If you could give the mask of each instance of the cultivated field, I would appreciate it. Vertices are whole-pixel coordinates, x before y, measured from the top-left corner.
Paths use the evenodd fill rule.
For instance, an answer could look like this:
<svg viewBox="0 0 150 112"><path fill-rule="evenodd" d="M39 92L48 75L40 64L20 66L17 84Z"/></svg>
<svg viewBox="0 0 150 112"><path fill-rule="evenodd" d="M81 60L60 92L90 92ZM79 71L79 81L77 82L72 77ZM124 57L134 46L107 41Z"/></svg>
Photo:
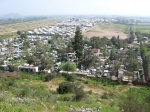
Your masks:
<svg viewBox="0 0 150 112"><path fill-rule="evenodd" d="M52 25L58 22L62 21L62 19L44 19L46 20L33 21L20 23L10 24L6 25L8 24L4 25L0 25L0 38L6 38L16 36L16 32L19 30L21 31L34 30L32 29L38 28L44 26Z"/></svg>
<svg viewBox="0 0 150 112"><path fill-rule="evenodd" d="M83 33L84 36L89 38L93 36L97 36L101 37L105 36L110 39L111 38L113 37L111 36L116 36L116 38L119 34L120 39L124 39L128 38L128 27L130 27L126 25L114 24L100 24L102 25L98 25L94 27L87 31L88 32Z"/></svg>

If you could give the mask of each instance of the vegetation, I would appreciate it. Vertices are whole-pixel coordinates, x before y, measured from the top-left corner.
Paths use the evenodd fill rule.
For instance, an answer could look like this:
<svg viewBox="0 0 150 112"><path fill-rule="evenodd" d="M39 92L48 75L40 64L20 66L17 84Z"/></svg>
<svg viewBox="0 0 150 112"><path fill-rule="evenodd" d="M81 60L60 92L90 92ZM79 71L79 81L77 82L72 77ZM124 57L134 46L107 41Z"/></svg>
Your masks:
<svg viewBox="0 0 150 112"><path fill-rule="evenodd" d="M76 57L80 60L81 59L83 55L83 51L82 51L84 47L83 42L83 37L82 32L81 32L79 27L77 27L76 30L74 40L72 44L73 44L73 48L76 53Z"/></svg>
<svg viewBox="0 0 150 112"><path fill-rule="evenodd" d="M33 64L40 67L40 70L52 68L54 67L54 62L58 62L58 60L51 57L49 52L52 50L57 50L61 55L60 61L68 61L62 63L60 67L61 70L67 71L66 74L57 75L52 72L51 74L42 73L42 72L38 75L25 73L21 72L19 76L12 75L11 77L4 77L0 79L0 107L1 111L10 111L12 108L12 111L34 111L38 112L43 111L59 111L63 112L70 111L71 107L70 104L77 108L82 106L98 108L102 107L102 112L118 112L122 111L129 112L147 112L150 108L149 97L150 99L149 87L131 86L124 85L121 81L116 82L112 82L109 78L97 77L100 73L96 73L94 77L90 79L81 77L77 77L76 74L68 74L77 70L76 64L82 64L85 69L94 68L94 69L98 67L103 70L105 69L110 71L110 76L118 76L118 70L122 67L121 64L125 65L125 69L127 70L126 75L130 76L134 76L133 71L137 71L142 67L144 71L145 81L148 82L149 74L149 59L150 55L148 46L141 44L140 48L132 48L125 50L127 47L127 45L133 43L135 37L135 33L132 27L130 27L129 32L129 38L125 40L121 40L119 34L117 37L113 36L110 40L105 37L93 37L89 40L84 41L82 34L78 27L76 31L75 38L71 41L70 41L65 50L62 46L55 46L55 43L61 43L63 40L58 40L58 36L52 36L53 40L48 41L49 44L43 44L39 41L37 41L33 44L37 45L29 53L30 43L26 39L26 34L19 31L17 33L20 37L21 40L24 40L24 48L26 55L23 59L13 60L11 64L15 66L13 62L18 61L18 65L22 63L21 60L25 61L30 64ZM97 56L94 55L90 47L100 49L102 53L104 58L109 57L109 59L106 59L103 66ZM62 56L67 52L75 52L78 59L77 63L69 61ZM143 62L144 63L138 62L136 53L140 52ZM136 32L137 37L140 43L142 39L142 33ZM83 49L85 42L89 49ZM112 66L105 67L108 63ZM143 104L143 107L140 105ZM111 49L107 49L110 47Z"/></svg>
<svg viewBox="0 0 150 112"><path fill-rule="evenodd" d="M61 65L61 69L65 71L76 71L77 68L75 63L69 61L65 63L62 63Z"/></svg>
<svg viewBox="0 0 150 112"><path fill-rule="evenodd" d="M37 112L46 111L44 110L56 112L59 111L63 112L70 111L70 106L68 105L71 105L75 108L81 107L81 105L84 107L91 108L95 107L96 108L100 107L102 108L101 112L121 112L121 110L123 110L127 112L131 112L136 110L138 112L142 111L143 112L148 112L149 110L149 101L148 99L150 95L149 92L149 87L137 87L125 85L119 85L116 83L102 79L93 79L81 78L77 77L77 79L73 82L66 82L64 78L60 76L54 77L56 78L51 79L52 83L58 85L58 89L53 91L50 87L54 85L47 85L47 82L43 82L44 80L42 76L43 75L37 75L21 72L19 77L13 76L9 77L11 78L4 77L0 79L0 95L1 93L0 100L0 106L1 111L14 111L18 112L21 111L26 112L30 111ZM102 93L98 93L98 95L94 89L95 87L98 91L100 90L105 92ZM88 86L91 90L90 91L84 90L84 88L87 89ZM84 83L87 82L89 83Z"/></svg>
<svg viewBox="0 0 150 112"><path fill-rule="evenodd" d="M72 84L68 82L62 82L61 84L60 82L58 89L57 87L57 92L60 94L68 93L71 92L69 93L73 92L73 84Z"/></svg>

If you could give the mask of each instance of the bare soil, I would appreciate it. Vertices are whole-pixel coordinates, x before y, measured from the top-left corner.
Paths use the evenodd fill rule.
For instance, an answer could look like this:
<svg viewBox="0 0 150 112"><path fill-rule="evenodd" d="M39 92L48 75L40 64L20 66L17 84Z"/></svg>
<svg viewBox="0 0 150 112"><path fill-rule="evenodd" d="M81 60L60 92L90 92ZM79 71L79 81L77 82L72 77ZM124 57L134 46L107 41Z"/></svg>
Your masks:
<svg viewBox="0 0 150 112"><path fill-rule="evenodd" d="M84 85L84 91L88 91L92 90L93 93L102 94L103 92L107 92L101 88L94 86L96 87L90 87L84 84L83 87ZM48 87L50 90L56 91L57 87L58 89L58 84L56 82L50 81L49 82L45 82L45 83Z"/></svg>
<svg viewBox="0 0 150 112"><path fill-rule="evenodd" d="M44 19L46 20L33 21L20 23L8 24L4 25L0 25L0 35L3 35L11 33L15 33L19 30L23 31L30 30L35 30L33 29L45 26L53 25L58 22L62 21L64 19Z"/></svg>
<svg viewBox="0 0 150 112"><path fill-rule="evenodd" d="M96 26L92 28L84 33L83 34L85 37L90 38L94 36L97 36L101 37L105 36L110 39L113 37L111 36L116 36L116 38L119 34L120 39L124 39L128 38L128 35L124 33L119 29L114 28L110 28L104 29L99 26Z"/></svg>

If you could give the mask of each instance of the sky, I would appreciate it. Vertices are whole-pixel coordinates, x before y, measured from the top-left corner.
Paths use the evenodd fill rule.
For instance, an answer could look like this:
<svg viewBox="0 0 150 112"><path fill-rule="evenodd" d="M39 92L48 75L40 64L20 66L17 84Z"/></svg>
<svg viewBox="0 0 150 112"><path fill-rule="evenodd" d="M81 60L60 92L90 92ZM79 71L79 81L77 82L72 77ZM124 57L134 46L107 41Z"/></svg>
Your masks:
<svg viewBox="0 0 150 112"><path fill-rule="evenodd" d="M150 16L150 0L0 0L0 15L3 15L11 13L17 13L25 16L38 15L89 15L93 14L94 15L131 15L146 16Z"/></svg>

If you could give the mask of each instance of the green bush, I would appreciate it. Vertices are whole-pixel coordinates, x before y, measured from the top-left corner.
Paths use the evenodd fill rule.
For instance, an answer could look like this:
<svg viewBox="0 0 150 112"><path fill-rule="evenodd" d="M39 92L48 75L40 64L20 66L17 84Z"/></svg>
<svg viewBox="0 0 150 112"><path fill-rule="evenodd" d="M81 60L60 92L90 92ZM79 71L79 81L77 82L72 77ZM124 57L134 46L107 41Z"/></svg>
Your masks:
<svg viewBox="0 0 150 112"><path fill-rule="evenodd" d="M82 100L85 96L86 95L83 89L83 86L79 83L75 83L74 86L75 100L78 101Z"/></svg>
<svg viewBox="0 0 150 112"><path fill-rule="evenodd" d="M9 88L15 86L16 82L14 81L16 80L9 77L2 77L0 80L1 84L0 88L3 90L6 90L11 89Z"/></svg>
<svg viewBox="0 0 150 112"><path fill-rule="evenodd" d="M89 82L87 81L83 82L86 84L89 84Z"/></svg>
<svg viewBox="0 0 150 112"><path fill-rule="evenodd" d="M76 66L77 65L72 62L68 61L69 62L63 63L61 65L61 69L65 71L76 71L77 66L76 68Z"/></svg>
<svg viewBox="0 0 150 112"><path fill-rule="evenodd" d="M104 99L108 99L108 97L109 97L107 93L106 92L102 94L101 98Z"/></svg>
<svg viewBox="0 0 150 112"><path fill-rule="evenodd" d="M55 75L51 74L49 74L44 77L44 81L49 81L53 79L54 77L55 79Z"/></svg>
<svg viewBox="0 0 150 112"><path fill-rule="evenodd" d="M60 82L58 89L57 87L57 91L59 94L70 93L68 92L73 92L73 84L72 84L68 82L62 82L61 84Z"/></svg>
<svg viewBox="0 0 150 112"><path fill-rule="evenodd" d="M149 112L150 109L149 104L148 104L144 102L142 102L142 104L138 101L138 97L136 97L136 96L132 94L128 94L127 97L122 98L120 103L119 104L120 110L124 110L124 112Z"/></svg>
<svg viewBox="0 0 150 112"><path fill-rule="evenodd" d="M88 93L91 94L92 94L92 90L89 90Z"/></svg>
<svg viewBox="0 0 150 112"><path fill-rule="evenodd" d="M76 78L77 77L73 74L63 74L63 76L68 80L66 81L70 81L74 82Z"/></svg>
<svg viewBox="0 0 150 112"><path fill-rule="evenodd" d="M30 87L24 86L23 86L21 90L18 90L18 94L17 92L16 97L20 97L21 98L26 97L31 94L29 93L31 92L29 88Z"/></svg>

